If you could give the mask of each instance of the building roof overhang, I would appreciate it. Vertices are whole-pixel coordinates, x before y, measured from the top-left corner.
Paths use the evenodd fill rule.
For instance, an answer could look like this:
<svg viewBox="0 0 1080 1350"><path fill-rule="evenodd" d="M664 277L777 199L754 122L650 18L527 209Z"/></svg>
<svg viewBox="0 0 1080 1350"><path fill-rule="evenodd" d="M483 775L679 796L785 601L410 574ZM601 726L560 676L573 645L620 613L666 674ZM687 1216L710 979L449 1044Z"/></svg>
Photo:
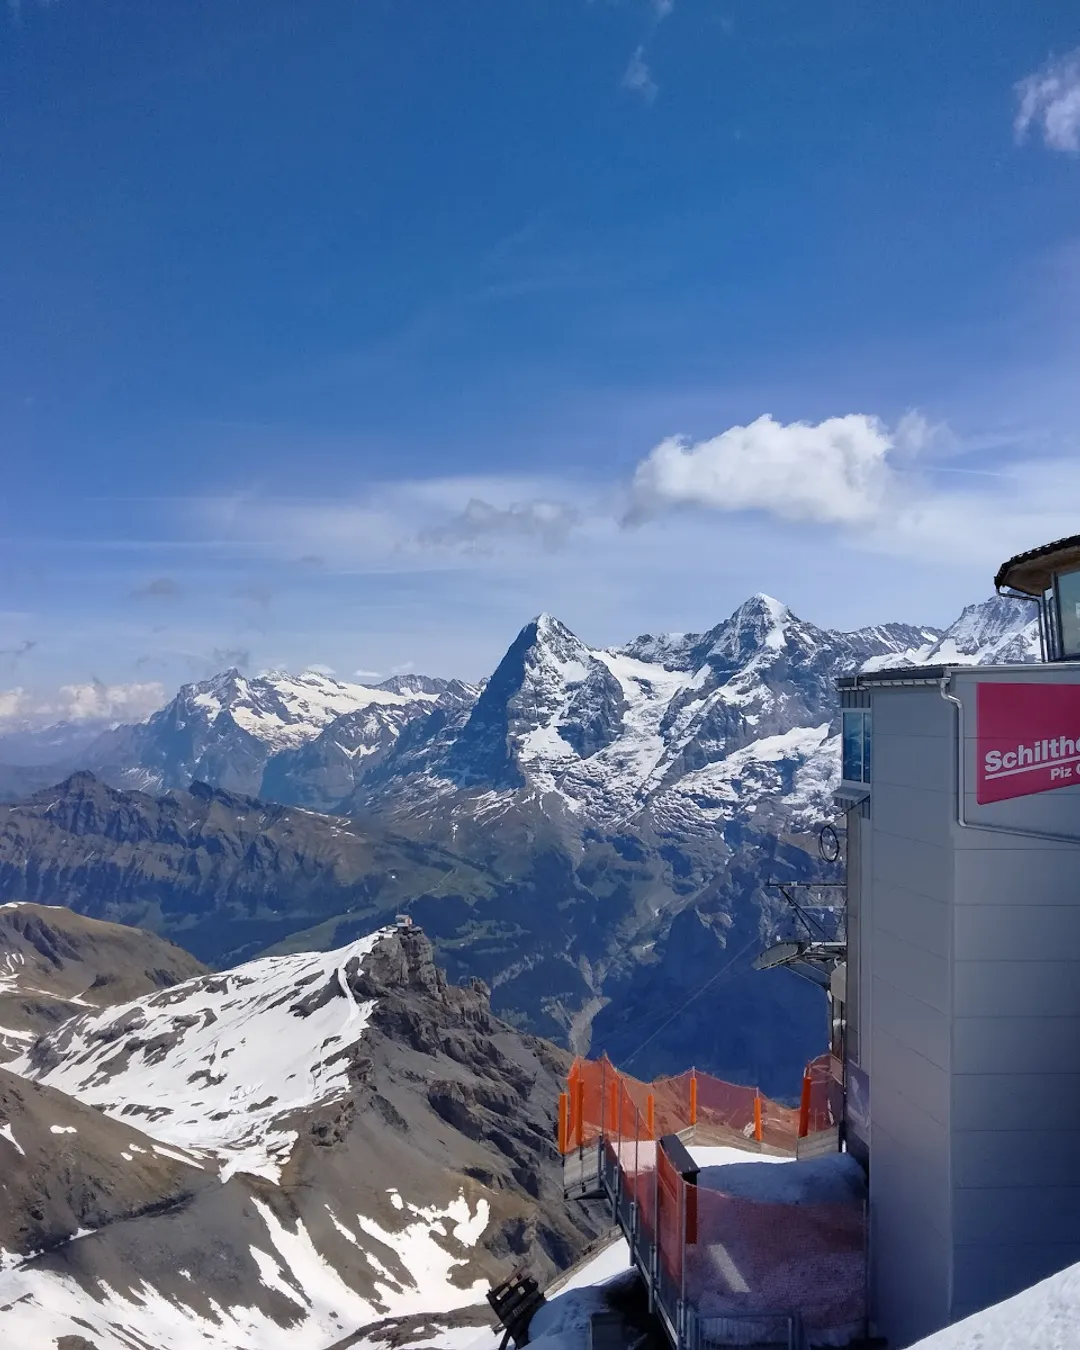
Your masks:
<svg viewBox="0 0 1080 1350"><path fill-rule="evenodd" d="M1017 555L1002 564L995 577L995 587L999 592L1003 588L1036 598L1040 597L1048 588L1055 572L1080 567L1080 534L1060 539Z"/></svg>

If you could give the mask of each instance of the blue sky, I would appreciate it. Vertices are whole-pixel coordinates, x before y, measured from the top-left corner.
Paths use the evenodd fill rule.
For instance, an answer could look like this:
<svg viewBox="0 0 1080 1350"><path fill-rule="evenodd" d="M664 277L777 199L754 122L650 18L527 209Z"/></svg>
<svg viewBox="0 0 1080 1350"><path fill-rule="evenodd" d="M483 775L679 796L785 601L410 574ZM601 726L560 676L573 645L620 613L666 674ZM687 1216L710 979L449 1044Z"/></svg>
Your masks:
<svg viewBox="0 0 1080 1350"><path fill-rule="evenodd" d="M1080 526L1080 10L1068 0L1020 5L1002 0L512 0L190 0L172 6L136 0L11 0L0 28L0 230L2 525L0 536L0 689L28 691L6 707L55 706L60 684L176 684L227 664L483 675L531 614L550 609L596 645L648 631L708 627L758 589L820 623L847 627L892 617L941 623L985 593L1000 557Z"/></svg>

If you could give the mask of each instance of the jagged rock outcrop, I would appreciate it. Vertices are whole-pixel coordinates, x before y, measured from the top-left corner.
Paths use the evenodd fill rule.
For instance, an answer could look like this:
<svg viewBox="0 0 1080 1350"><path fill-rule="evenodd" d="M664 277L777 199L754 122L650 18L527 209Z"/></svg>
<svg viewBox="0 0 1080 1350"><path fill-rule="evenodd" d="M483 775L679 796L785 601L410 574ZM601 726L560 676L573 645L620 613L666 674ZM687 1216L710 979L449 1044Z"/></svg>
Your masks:
<svg viewBox="0 0 1080 1350"><path fill-rule="evenodd" d="M54 1346L61 1335L86 1335L98 1350L120 1350L140 1341L169 1348L207 1335L228 1350L273 1350L297 1343L325 1345L379 1321L470 1308L479 1322L487 1284L524 1262L544 1280L569 1262L595 1232L583 1210L564 1205L554 1134L557 1093L569 1059L553 1046L515 1032L492 1016L485 986L454 987L435 965L431 943L416 927L378 933L337 952L269 958L217 975L203 975L105 1012L83 1012L35 1044L0 1077L0 1340Z"/></svg>

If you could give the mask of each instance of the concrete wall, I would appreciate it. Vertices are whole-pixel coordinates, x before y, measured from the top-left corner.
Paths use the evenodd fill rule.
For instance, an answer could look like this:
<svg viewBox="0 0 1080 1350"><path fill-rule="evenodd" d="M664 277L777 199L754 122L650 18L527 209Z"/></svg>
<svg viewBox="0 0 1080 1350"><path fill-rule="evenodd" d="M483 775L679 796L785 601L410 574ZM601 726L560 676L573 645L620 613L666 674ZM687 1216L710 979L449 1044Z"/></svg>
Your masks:
<svg viewBox="0 0 1080 1350"><path fill-rule="evenodd" d="M870 880L863 895L863 1058L871 1080L871 1166L870 1170L872 1307L874 1321L895 1347L903 1346L949 1322L952 1290L950 1152L952 1058L950 1032L952 863L950 797L952 741L951 708L940 699L936 686L874 689L872 698L873 752L869 841L863 840Z"/></svg>
<svg viewBox="0 0 1080 1350"><path fill-rule="evenodd" d="M954 1266L953 1319L961 1318L1080 1260L1080 846L955 827L952 1143ZM1080 787L1068 787L980 807L974 797L976 679L1047 683L1080 682L1075 666L958 675L952 683L965 704L966 816L971 823L1080 836Z"/></svg>

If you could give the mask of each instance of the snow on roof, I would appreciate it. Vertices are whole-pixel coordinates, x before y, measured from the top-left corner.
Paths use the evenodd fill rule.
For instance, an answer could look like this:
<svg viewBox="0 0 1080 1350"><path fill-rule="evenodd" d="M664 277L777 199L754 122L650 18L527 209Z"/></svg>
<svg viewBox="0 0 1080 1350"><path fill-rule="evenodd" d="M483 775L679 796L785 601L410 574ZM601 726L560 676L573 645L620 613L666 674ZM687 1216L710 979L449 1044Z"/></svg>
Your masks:
<svg viewBox="0 0 1080 1350"><path fill-rule="evenodd" d="M971 1316L918 1342L911 1350L1075 1350L1080 1344L1080 1264L1071 1266L1012 1297Z"/></svg>

